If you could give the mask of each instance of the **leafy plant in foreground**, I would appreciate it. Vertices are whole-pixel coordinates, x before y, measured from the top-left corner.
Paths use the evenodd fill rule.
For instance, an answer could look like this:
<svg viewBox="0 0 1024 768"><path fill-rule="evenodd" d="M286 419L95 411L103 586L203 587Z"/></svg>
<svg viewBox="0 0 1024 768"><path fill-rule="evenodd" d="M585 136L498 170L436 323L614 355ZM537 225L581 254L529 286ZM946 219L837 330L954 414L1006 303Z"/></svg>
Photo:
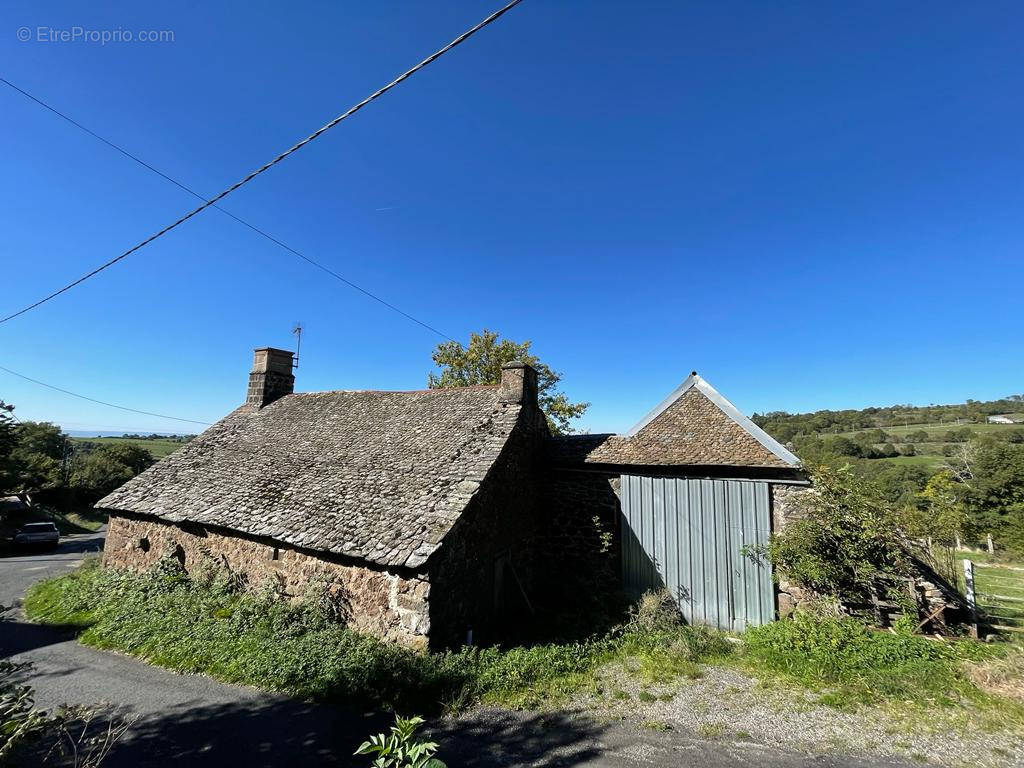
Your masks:
<svg viewBox="0 0 1024 768"><path fill-rule="evenodd" d="M395 722L388 734L379 734L371 736L369 740L360 745L354 754L374 756L372 768L446 768L445 763L434 757L439 745L434 742L415 740L415 732L424 721L421 717L403 718L396 715Z"/></svg>

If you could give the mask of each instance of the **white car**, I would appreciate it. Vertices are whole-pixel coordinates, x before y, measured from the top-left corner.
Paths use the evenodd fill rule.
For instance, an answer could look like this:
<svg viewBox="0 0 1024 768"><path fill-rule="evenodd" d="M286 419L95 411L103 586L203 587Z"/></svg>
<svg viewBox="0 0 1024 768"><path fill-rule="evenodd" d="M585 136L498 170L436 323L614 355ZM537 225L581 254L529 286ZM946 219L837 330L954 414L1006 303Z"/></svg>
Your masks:
<svg viewBox="0 0 1024 768"><path fill-rule="evenodd" d="M59 531L53 523L44 522L42 523L31 523L24 526L16 533L14 540L15 546L44 546L57 547L59 543Z"/></svg>

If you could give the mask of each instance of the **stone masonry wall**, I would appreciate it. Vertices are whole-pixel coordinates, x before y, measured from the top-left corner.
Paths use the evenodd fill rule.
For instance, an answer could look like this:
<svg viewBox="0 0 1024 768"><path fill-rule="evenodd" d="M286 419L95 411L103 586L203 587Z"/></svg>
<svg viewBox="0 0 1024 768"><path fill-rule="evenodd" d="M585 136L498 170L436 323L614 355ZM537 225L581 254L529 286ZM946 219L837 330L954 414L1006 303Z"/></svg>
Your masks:
<svg viewBox="0 0 1024 768"><path fill-rule="evenodd" d="M432 649L457 646L467 641L467 633L472 628L473 644L486 644L515 636L532 620L533 601L541 587L535 576L538 555L530 545L536 528L542 454L539 443L548 432L539 411L523 408L517 427L458 523L446 537L441 548L428 565L432 592L430 611Z"/></svg>
<svg viewBox="0 0 1024 768"><path fill-rule="evenodd" d="M773 532L782 531L787 524L799 519L805 514L808 493L813 492L810 486L803 485L771 484L772 528ZM813 596L782 577L777 584L776 597L779 617L789 616L802 604L810 600Z"/></svg>
<svg viewBox="0 0 1024 768"><path fill-rule="evenodd" d="M238 535L230 535L194 526L182 527L146 518L111 514L103 558L103 566L136 570L149 569L166 553L175 552L188 571L213 563L245 576L253 588L271 582L291 598L300 598L312 580L324 580L334 595L346 605L351 615L350 626L354 629L418 649L426 648L430 631L429 604L430 585L424 576L407 575L334 561L281 544Z"/></svg>
<svg viewBox="0 0 1024 768"><path fill-rule="evenodd" d="M620 581L620 532L619 475L593 471L552 468L545 474L540 512L542 517L535 548L543 562L542 579L547 586L539 599L547 612L556 618L569 607L592 612L596 606L608 606L608 601L618 592Z"/></svg>

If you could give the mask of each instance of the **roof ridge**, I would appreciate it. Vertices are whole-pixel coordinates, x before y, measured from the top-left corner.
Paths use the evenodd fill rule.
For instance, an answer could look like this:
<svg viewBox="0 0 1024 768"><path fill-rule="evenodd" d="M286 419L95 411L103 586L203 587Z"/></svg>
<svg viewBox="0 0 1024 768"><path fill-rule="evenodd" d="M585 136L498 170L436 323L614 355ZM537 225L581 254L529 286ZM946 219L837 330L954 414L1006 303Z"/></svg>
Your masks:
<svg viewBox="0 0 1024 768"><path fill-rule="evenodd" d="M496 384L492 385L470 385L457 387L428 388L413 390L362 389L339 389L308 392L294 392L284 397L297 396L350 393L355 394L361 393L380 394L416 394L450 392L469 390L497 390L501 385Z"/></svg>

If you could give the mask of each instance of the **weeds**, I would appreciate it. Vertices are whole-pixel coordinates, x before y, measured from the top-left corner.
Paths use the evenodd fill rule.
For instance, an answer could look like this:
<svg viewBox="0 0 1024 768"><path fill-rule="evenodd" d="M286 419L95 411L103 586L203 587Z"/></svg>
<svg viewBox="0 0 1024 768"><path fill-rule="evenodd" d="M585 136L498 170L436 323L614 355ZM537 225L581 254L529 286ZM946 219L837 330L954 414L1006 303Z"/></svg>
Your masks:
<svg viewBox="0 0 1024 768"><path fill-rule="evenodd" d="M186 574L174 557L166 557L144 574L98 568L94 560L75 573L35 585L25 598L25 610L35 621L79 627L81 641L95 647L118 650L181 672L207 674L221 680L325 700L340 700L422 712L459 711L476 702L516 708L534 708L566 702L573 693L595 684L595 672L609 662L628 660L639 665L646 676L660 680L697 673L696 662L728 646L712 632L654 618L642 609L629 623L611 633L579 642L500 648L471 648L441 653L422 654L347 629L340 621L345 608L328 598L327 585L294 604L279 600L271 588L257 593L223 573L202 569L194 577Z"/></svg>
<svg viewBox="0 0 1024 768"><path fill-rule="evenodd" d="M854 618L829 618L800 613L789 619L749 630L744 637L744 662L752 670L782 675L803 685L823 692L821 702L841 708L863 704L897 701L922 706L934 705L947 706L966 700L984 704L985 695L973 685L963 670L965 662L979 661L999 655L1001 650L968 640L947 642L934 640L908 632L883 632L870 630Z"/></svg>

